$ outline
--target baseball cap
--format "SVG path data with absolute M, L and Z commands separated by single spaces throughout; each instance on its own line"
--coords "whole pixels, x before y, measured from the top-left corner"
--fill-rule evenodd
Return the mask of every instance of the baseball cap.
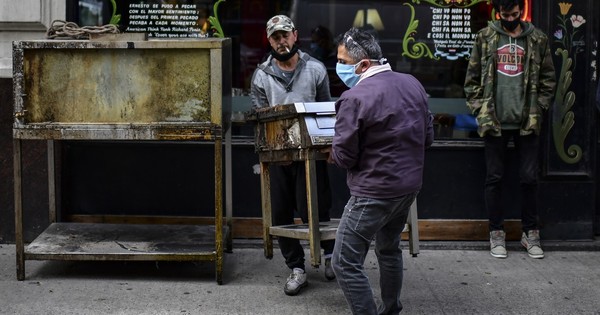
M 267 36 L 268 37 L 270 37 L 274 32 L 279 31 L 285 31 L 287 32 L 292 31 L 296 28 L 295 27 L 291 19 L 288 17 L 284 15 L 277 15 L 268 20 L 266 28 Z

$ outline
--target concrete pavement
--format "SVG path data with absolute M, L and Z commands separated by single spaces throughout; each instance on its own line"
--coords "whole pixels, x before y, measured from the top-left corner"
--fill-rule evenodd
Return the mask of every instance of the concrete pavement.
M 26 281 L 16 281 L 15 245 L 0 244 L 0 314 L 285 314 L 349 314 L 348 308 L 337 283 L 325 280 L 322 269 L 307 268 L 309 286 L 297 296 L 291 297 L 283 294 L 283 286 L 289 272 L 278 250 L 271 261 L 264 257 L 260 241 L 234 241 L 234 252 L 225 255 L 224 284 L 219 286 L 214 279 L 214 264 L 209 262 L 194 263 L 188 262 L 94 262 L 26 261 Z M 490 256 L 485 242 L 468 243 L 465 247 L 457 243 L 433 243 L 421 242 L 421 251 L 418 257 L 411 257 L 405 249 L 404 262 L 405 273 L 402 300 L 405 314 L 600 314 L 600 253 L 597 246 L 546 246 L 546 259 L 532 260 L 517 243 L 508 243 L 509 255 L 508 259 L 497 259 Z M 377 295 L 378 291 L 378 269 L 374 252 L 370 251 L 365 266 Z

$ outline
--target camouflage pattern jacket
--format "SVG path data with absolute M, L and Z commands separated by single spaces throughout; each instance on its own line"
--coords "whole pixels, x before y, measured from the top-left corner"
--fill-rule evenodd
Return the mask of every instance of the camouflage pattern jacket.
M 466 75 L 464 88 L 467 100 L 467 106 L 476 117 L 478 126 L 478 132 L 481 137 L 487 134 L 501 136 L 501 128 L 495 112 L 495 92 L 497 73 L 497 48 L 500 34 L 489 25 L 478 32 L 475 43 L 472 49 L 469 63 Z M 527 36 L 526 52 L 523 77 L 523 84 L 527 87 L 523 90 L 526 95 L 523 109 L 524 113 L 520 131 L 520 135 L 527 135 L 532 133 L 539 134 L 543 117 L 543 112 L 548 109 L 554 96 L 555 74 L 547 36 L 540 29 L 536 29 Z M 534 27 L 531 24 L 525 26 Z

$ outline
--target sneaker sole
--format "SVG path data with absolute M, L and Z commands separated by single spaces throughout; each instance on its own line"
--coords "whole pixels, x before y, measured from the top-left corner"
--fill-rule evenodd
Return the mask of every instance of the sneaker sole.
M 495 254 L 490 252 L 491 256 L 495 257 L 496 258 L 507 258 L 507 254 Z
M 544 257 L 543 253 L 542 255 L 533 255 L 528 253 L 529 257 L 536 259 L 543 259 Z
M 528 256 L 535 259 L 542 259 L 544 258 L 544 254 L 538 255 L 533 255 L 528 252 Z M 527 245 L 523 242 L 521 242 L 521 244 L 527 251 Z
M 303 288 L 307 286 L 308 285 L 308 281 L 306 281 L 294 290 L 293 291 L 289 291 L 284 288 L 284 291 L 286 295 L 291 296 L 297 295 L 301 290 Z

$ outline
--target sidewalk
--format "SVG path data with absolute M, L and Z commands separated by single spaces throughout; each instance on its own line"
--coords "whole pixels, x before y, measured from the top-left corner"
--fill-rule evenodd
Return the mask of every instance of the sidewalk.
M 307 267 L 309 286 L 297 296 L 291 297 L 283 294 L 283 286 L 289 272 L 277 249 L 272 260 L 265 259 L 260 241 L 234 241 L 234 252 L 225 255 L 224 284 L 219 286 L 214 279 L 214 265 L 210 262 L 193 263 L 185 262 L 96 262 L 26 261 L 26 281 L 16 281 L 15 245 L 0 244 L 0 314 L 239 314 L 348 314 L 348 308 L 337 283 L 325 281 L 322 265 L 320 269 Z M 558 250 L 561 246 L 547 246 L 546 258 L 539 260 L 530 259 L 517 243 L 508 244 L 509 256 L 506 260 L 491 257 L 484 243 L 475 243 L 471 248 L 439 249 L 441 245 L 422 243 L 419 257 L 412 257 L 404 250 L 404 283 L 402 295 L 403 314 L 600 314 L 600 251 L 593 247 L 589 250 Z M 378 269 L 374 252 L 370 251 L 365 266 L 378 296 Z

